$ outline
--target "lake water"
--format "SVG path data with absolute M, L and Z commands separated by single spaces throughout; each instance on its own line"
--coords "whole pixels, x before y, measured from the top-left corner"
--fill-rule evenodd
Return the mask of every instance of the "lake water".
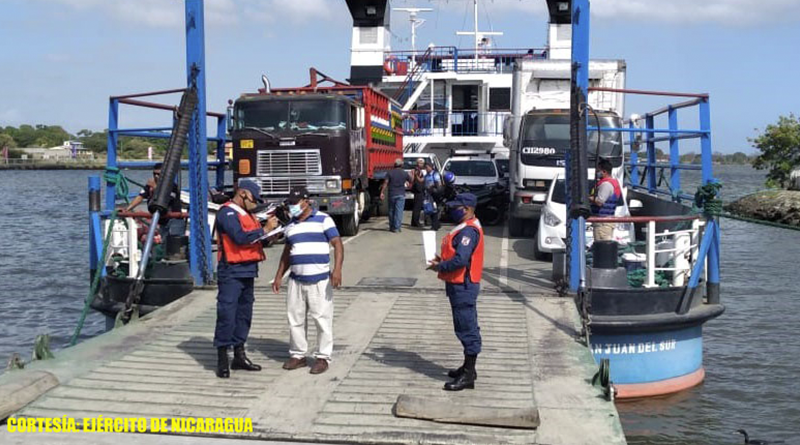
M 739 444 L 744 442 L 734 431 L 743 427 L 755 438 L 800 443 L 800 391 L 796 382 L 800 373 L 800 339 L 794 331 L 800 310 L 796 279 L 800 272 L 800 232 L 722 219 L 722 300 L 727 309 L 724 315 L 704 327 L 706 381 L 701 386 L 670 397 L 618 404 L 625 431 L 631 444 Z M 87 177 L 101 172 L 83 171 L 0 171 L 0 189 L 5 190 L 5 210 L 0 216 L 0 295 L 3 299 L 0 314 L 0 359 L 3 363 L 15 351 L 28 359 L 35 335 L 49 332 L 54 350 L 63 347 L 69 340 L 79 316 L 88 288 L 88 270 Z M 716 169 L 716 176 L 723 181 L 726 201 L 763 188 L 764 173 L 747 167 L 721 166 Z M 102 332 L 105 322 L 100 315 L 91 311 L 80 338 L 87 338 Z M 150 172 L 137 171 L 128 173 L 133 179 L 144 180 Z M 688 183 L 698 180 L 686 171 Z

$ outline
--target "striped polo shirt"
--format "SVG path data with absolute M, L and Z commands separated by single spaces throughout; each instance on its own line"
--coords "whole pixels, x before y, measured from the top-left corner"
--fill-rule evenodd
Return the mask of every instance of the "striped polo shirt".
M 333 239 L 340 236 L 334 222 L 330 216 L 318 211 L 313 211 L 309 217 L 303 221 L 293 220 L 286 226 L 285 233 L 286 241 L 290 246 L 290 255 L 289 259 L 291 274 L 291 278 L 304 283 L 315 283 L 328 278 L 330 274 L 330 253 L 329 242 Z

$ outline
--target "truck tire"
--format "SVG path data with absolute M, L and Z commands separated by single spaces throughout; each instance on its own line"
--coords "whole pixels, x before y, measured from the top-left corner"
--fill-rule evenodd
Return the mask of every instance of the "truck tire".
M 342 236 L 355 236 L 358 232 L 360 219 L 362 210 L 359 204 L 359 200 L 356 198 L 354 205 L 354 210 L 352 214 L 345 215 L 341 215 L 336 219 L 339 224 L 339 231 Z
M 524 230 L 523 219 L 512 217 L 514 216 L 509 216 L 508 221 L 509 235 L 513 237 L 519 237 L 523 236 Z
M 370 196 L 368 192 L 362 191 L 359 194 L 359 204 L 363 210 L 361 217 L 361 222 L 368 221 L 372 214 L 372 205 Z

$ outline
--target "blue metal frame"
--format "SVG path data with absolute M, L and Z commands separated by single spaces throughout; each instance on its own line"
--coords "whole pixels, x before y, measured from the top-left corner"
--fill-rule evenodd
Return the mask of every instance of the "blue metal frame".
M 185 0 L 187 88 L 197 87 L 199 101 L 193 119 L 188 140 L 189 160 L 180 164 L 189 169 L 190 211 L 190 244 L 189 261 L 196 284 L 201 285 L 213 276 L 210 232 L 207 222 L 208 166 L 213 166 L 216 171 L 215 185 L 221 188 L 224 184 L 225 172 L 225 144 L 227 140 L 227 118 L 226 114 L 208 113 L 206 109 L 203 0 Z M 126 97 L 112 97 L 109 101 L 109 117 L 107 143 L 107 169 L 124 168 L 150 168 L 157 162 L 145 161 L 119 162 L 117 154 L 120 136 L 167 139 L 171 137 L 171 127 L 119 128 L 120 104 L 126 104 Z M 116 205 L 114 183 L 106 182 L 105 212 L 90 212 L 90 267 L 97 267 L 100 261 L 102 243 L 101 218 L 109 215 Z M 216 136 L 208 137 L 205 118 L 210 115 L 216 117 Z M 216 142 L 216 161 L 207 162 L 207 141 Z M 163 105 L 127 102 L 131 105 L 167 109 L 172 109 Z M 133 97 L 175 93 L 176 89 L 161 92 L 138 94 Z M 90 178 L 89 190 L 99 186 L 99 177 Z
M 572 0 L 572 64 L 577 65 L 576 80 L 577 87 L 581 89 L 584 97 L 588 98 L 589 74 L 589 53 L 590 9 L 588 0 Z M 567 229 L 569 233 L 568 237 L 571 241 L 569 259 L 570 263 L 569 286 L 571 292 L 576 293 L 583 284 L 582 279 L 585 274 L 585 220 L 581 217 L 577 219 L 570 218 L 568 211 Z M 566 167 L 565 172 L 565 183 L 569 184 L 571 180 L 570 168 Z M 573 161 L 568 150 L 565 160 L 568 167 Z M 569 210 L 571 204 L 570 194 L 567 192 L 567 207 Z M 585 116 L 583 125 L 588 126 L 588 116 Z
M 678 202 L 684 199 L 694 199 L 691 195 L 681 193 L 681 170 L 701 170 L 703 186 L 716 181 L 713 176 L 709 96 L 705 94 L 698 95 L 675 93 L 645 92 L 639 91 L 634 93 L 682 97 L 688 96 L 693 98 L 680 103 L 668 105 L 644 115 L 644 128 L 636 128 L 632 121 L 627 128 L 599 128 L 587 126 L 587 131 L 608 131 L 629 133 L 628 143 L 632 148 L 637 142 L 634 134 L 645 134 L 646 162 L 641 164 L 637 153 L 631 152 L 629 165 L 631 169 L 628 186 L 637 189 L 644 189 L 653 194 L 667 196 Z M 588 83 L 589 43 L 589 0 L 573 0 L 572 5 L 572 63 L 577 66 L 577 84 L 586 94 Z M 718 220 L 712 215 L 708 219 L 701 249 L 701 259 L 696 262 L 695 269 L 702 267 L 702 257 L 708 257 L 708 285 L 719 285 L 719 248 L 720 236 Z M 570 248 L 570 290 L 575 292 L 579 289 L 580 275 L 586 268 L 577 261 L 583 258 L 585 247 L 584 231 L 578 220 L 568 219 L 568 227 L 572 241 Z M 680 140 L 700 138 L 702 162 L 700 166 L 680 163 Z M 699 116 L 699 129 L 682 129 L 678 127 L 678 110 L 697 106 Z M 656 142 L 669 141 L 670 163 L 658 163 L 656 155 Z M 669 190 L 659 189 L 656 171 L 670 168 Z M 668 128 L 656 128 L 654 117 L 667 114 Z M 647 186 L 640 186 L 640 167 L 644 168 L 647 178 Z M 689 287 L 696 286 L 700 271 L 693 270 Z M 568 168 L 566 168 L 566 182 L 570 181 Z M 568 166 L 571 160 L 568 153 L 566 160 Z
M 189 144 L 190 222 L 190 236 L 189 249 L 191 270 L 197 284 L 205 284 L 205 278 L 213 276 L 213 271 L 210 229 L 207 222 L 208 204 L 207 152 L 206 101 L 204 31 L 204 15 L 203 0 L 186 0 L 185 4 L 186 22 L 186 65 L 187 87 L 196 87 L 198 98 L 198 104 L 193 116 L 189 134 Z

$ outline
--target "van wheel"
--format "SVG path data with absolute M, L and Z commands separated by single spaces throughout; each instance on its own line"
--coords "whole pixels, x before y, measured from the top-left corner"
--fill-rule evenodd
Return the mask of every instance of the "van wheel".
M 525 220 L 509 216 L 508 223 L 509 235 L 513 237 L 519 237 L 523 236 L 524 230 L 523 221 Z

